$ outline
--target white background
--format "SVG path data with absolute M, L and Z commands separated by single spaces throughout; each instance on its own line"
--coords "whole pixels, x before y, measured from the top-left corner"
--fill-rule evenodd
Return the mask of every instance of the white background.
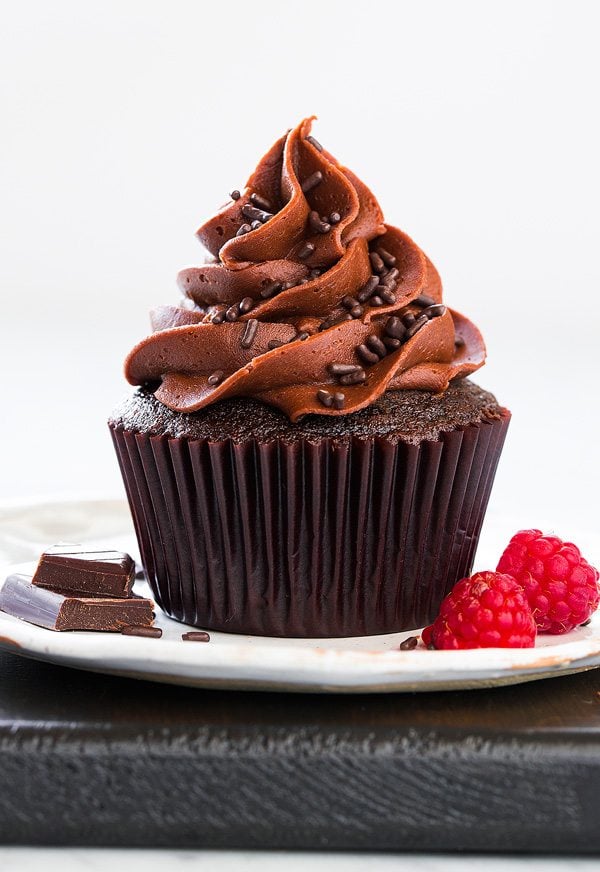
M 306 114 L 319 115 L 314 134 L 377 193 L 388 221 L 406 230 L 431 256 L 444 278 L 446 301 L 480 325 L 488 344 L 489 362 L 475 378 L 513 411 L 514 417 L 490 509 L 490 523 L 505 523 L 508 536 L 517 526 L 547 524 L 563 534 L 596 545 L 598 487 L 600 268 L 598 83 L 600 72 L 598 43 L 599 3 L 539 0 L 387 2 L 234 0 L 222 3 L 41 1 L 4 4 L 0 34 L 0 353 L 3 371 L 0 495 L 6 499 L 77 493 L 120 493 L 120 481 L 105 423 L 109 410 L 128 389 L 120 373 L 124 354 L 148 330 L 147 309 L 177 299 L 176 270 L 202 260 L 193 232 L 247 176 L 276 137 Z

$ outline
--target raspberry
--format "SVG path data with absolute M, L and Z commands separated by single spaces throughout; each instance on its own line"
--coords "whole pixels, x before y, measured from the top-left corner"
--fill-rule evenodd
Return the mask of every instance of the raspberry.
M 576 546 L 555 536 L 544 536 L 540 530 L 521 530 L 514 535 L 499 561 L 497 570 L 511 575 L 522 585 L 532 610 L 539 632 L 553 634 L 566 633 L 587 620 L 598 606 L 600 595 L 598 584 L 599 572 L 585 560 Z
M 522 648 L 534 646 L 536 634 L 535 622 L 522 587 L 509 575 L 487 571 L 459 581 L 448 596 L 442 601 L 439 614 L 432 625 L 422 631 L 422 641 L 439 649 L 458 649 L 500 647 Z

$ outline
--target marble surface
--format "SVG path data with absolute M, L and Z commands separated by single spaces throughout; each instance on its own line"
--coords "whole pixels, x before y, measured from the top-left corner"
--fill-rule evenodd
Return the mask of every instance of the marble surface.
M 77 849 L 38 849 L 0 848 L 0 869 L 4 872 L 110 872 L 127 868 L 128 872 L 201 872 L 282 872 L 304 872 L 310 868 L 314 872 L 428 872 L 469 872 L 479 870 L 490 872 L 594 872 L 598 869 L 598 858 L 579 858 L 571 857 L 549 858 L 533 857 L 459 856 L 394 854 L 294 853 L 290 852 L 208 851 Z

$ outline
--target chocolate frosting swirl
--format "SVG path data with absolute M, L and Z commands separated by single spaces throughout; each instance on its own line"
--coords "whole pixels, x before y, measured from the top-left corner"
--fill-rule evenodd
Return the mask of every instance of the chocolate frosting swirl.
M 190 413 L 218 400 L 236 396 L 250 396 L 280 408 L 294 421 L 309 413 L 343 415 L 368 406 L 386 390 L 419 389 L 441 393 L 452 379 L 470 374 L 485 363 L 485 347 L 478 329 L 465 317 L 443 306 L 441 281 L 433 264 L 412 240 L 396 227 L 385 224 L 379 205 L 369 189 L 310 136 L 312 118 L 303 121 L 274 144 L 249 179 L 245 189 L 196 232 L 211 256 L 203 266 L 182 270 L 177 281 L 186 298 L 180 306 L 163 306 L 150 313 L 154 332 L 135 347 L 126 359 L 125 374 L 131 384 L 157 383 L 155 397 L 171 409 Z

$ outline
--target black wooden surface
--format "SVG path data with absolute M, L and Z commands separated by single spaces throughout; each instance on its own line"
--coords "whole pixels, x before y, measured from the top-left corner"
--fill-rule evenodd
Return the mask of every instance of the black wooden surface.
M 40 844 L 500 851 L 593 852 L 600 850 L 600 671 L 495 690 L 412 695 L 342 696 L 234 693 L 181 688 L 90 674 L 0 654 L 0 843 Z

